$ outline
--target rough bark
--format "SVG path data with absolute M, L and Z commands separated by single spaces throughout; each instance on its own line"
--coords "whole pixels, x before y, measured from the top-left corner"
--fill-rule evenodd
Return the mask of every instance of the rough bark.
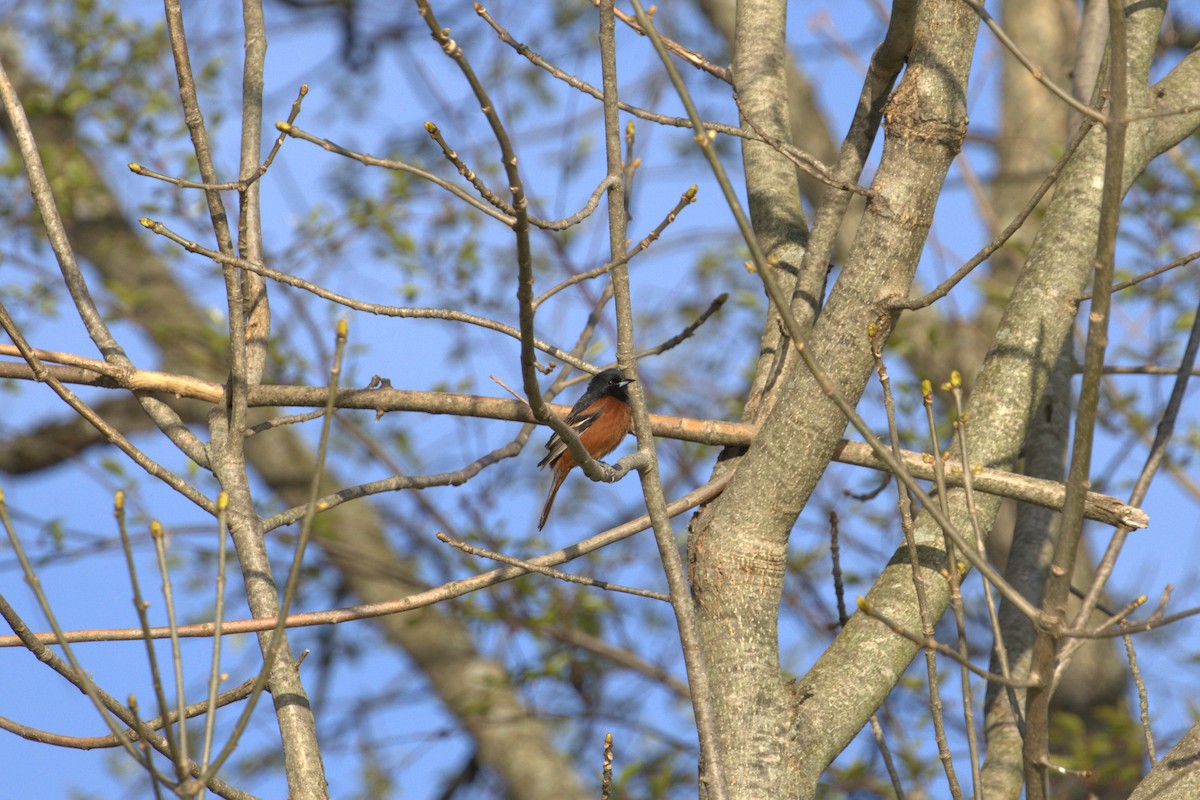
M 1200 725 L 1192 727 L 1171 750 L 1154 765 L 1150 772 L 1129 798 L 1129 800 L 1192 800 L 1200 795 Z
M 783 377 L 783 391 L 725 493 L 694 522 L 689 540 L 693 585 L 701 615 L 701 629 L 712 668 L 715 697 L 732 797 L 808 796 L 827 760 L 815 767 L 810 751 L 829 753 L 832 730 L 797 725 L 797 713 L 813 701 L 783 680 L 779 670 L 777 622 L 788 536 L 799 513 L 827 465 L 846 423 L 840 412 L 822 394 L 802 366 Z M 814 329 L 810 346 L 844 396 L 855 403 L 866 383 L 872 362 L 866 330 L 885 298 L 908 291 L 946 171 L 960 147 L 966 130 L 965 91 L 978 19 L 962 4 L 933 2 L 919 9 L 908 72 L 890 103 L 883 158 L 873 187 L 881 199 L 869 206 L 847 262 Z

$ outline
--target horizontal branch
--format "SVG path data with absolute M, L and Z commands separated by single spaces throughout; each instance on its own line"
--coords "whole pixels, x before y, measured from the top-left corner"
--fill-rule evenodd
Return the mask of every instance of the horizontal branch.
M 994 469 L 972 465 L 971 478 L 973 490 L 996 496 L 1009 498 L 1058 511 L 1062 509 L 1065 497 L 1065 487 L 1061 483 Z M 1147 528 L 1150 518 L 1142 509 L 1126 504 L 1118 498 L 1088 491 L 1085 502 L 1085 517 L 1109 525 L 1123 525 L 1138 529 Z M 864 443 L 843 440 L 833 458 L 839 462 L 885 471 L 886 467 Z M 900 449 L 898 458 L 914 477 L 925 480 L 932 480 L 934 476 L 932 457 L 926 454 Z M 963 484 L 962 463 L 945 459 L 946 482 L 949 487 L 960 488 Z
M 335 408 L 369 410 L 377 413 L 406 411 L 528 423 L 538 423 L 527 403 L 509 399 L 460 394 L 382 388 L 337 390 Z M 142 391 L 159 391 L 177 396 L 218 403 L 223 396 L 223 386 L 193 377 L 138 370 L 115 372 L 112 366 L 97 361 L 94 368 L 81 365 L 88 360 L 72 356 L 73 366 L 44 365 L 48 371 L 63 382 Z M 658 437 L 722 447 L 751 445 L 757 427 L 743 423 L 650 414 L 652 433 Z M 971 476 L 974 490 L 1060 511 L 1065 497 L 1065 488 L 1061 483 L 973 465 Z M 324 407 L 328 388 L 264 384 L 250 389 L 248 404 L 252 407 Z M 1085 502 L 1085 517 L 1109 525 L 1122 525 L 1132 528 L 1146 528 L 1150 519 L 1145 512 L 1114 497 L 1088 491 Z M 888 470 L 865 443 L 843 440 L 833 458 L 839 462 L 884 471 Z M 901 449 L 899 458 L 916 479 L 931 480 L 935 477 L 931 455 Z M 23 362 L 0 362 L 0 378 L 33 380 L 32 370 Z M 947 460 L 945 467 L 949 486 L 962 487 L 962 464 Z M 564 416 L 571 410 L 567 406 L 551 405 L 555 413 Z M 5 354 L 9 346 L 0 346 L 0 354 Z

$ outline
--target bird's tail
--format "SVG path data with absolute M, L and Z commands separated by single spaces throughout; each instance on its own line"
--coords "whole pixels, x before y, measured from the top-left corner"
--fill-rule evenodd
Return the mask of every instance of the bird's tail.
M 549 492 L 543 506 L 537 526 L 539 531 L 543 529 L 545 525 L 558 491 L 563 483 L 566 476 L 566 472 L 559 474 L 556 469 L 554 476 Z

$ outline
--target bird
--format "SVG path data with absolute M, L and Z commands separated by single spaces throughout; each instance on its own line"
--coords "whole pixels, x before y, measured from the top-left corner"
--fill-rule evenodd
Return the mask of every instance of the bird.
M 565 422 L 575 431 L 584 447 L 593 458 L 598 459 L 612 452 L 631 430 L 632 414 L 627 386 L 635 380 L 625 377 L 618 368 L 609 368 L 594 376 L 590 381 L 586 390 L 567 415 Z M 553 477 L 538 523 L 538 530 L 543 530 L 558 491 L 569 472 L 577 463 L 561 437 L 555 432 L 544 445 L 549 452 L 538 464 L 538 468 L 552 467 Z

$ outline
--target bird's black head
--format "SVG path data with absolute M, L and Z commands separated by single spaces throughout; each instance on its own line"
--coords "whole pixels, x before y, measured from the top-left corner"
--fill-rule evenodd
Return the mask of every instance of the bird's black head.
M 591 394 L 614 397 L 626 401 L 630 400 L 626 386 L 634 380 L 624 376 L 618 368 L 611 368 L 603 371 L 593 377 L 589 383 L 587 392 Z

